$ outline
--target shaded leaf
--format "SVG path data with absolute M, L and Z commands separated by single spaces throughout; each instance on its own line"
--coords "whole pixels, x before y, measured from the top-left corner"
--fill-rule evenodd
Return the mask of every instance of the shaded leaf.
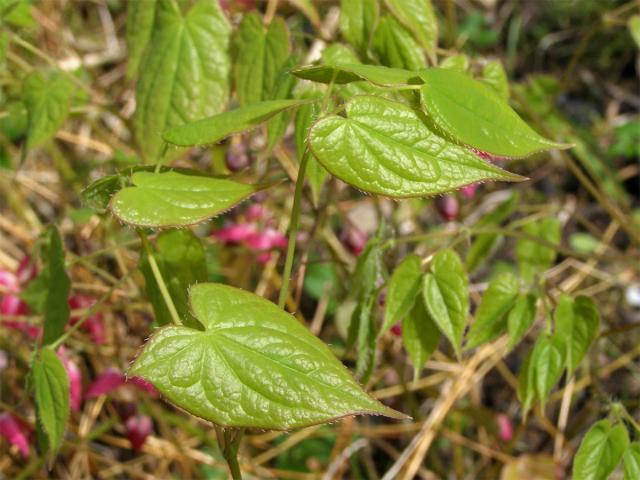
M 394 271 L 389 282 L 387 289 L 384 319 L 384 323 L 379 335 L 386 333 L 393 325 L 404 317 L 412 308 L 417 297 L 418 299 L 423 276 L 420 256 L 412 254 L 404 258 Z
M 508 78 L 503 66 L 499 60 L 493 60 L 486 63 L 483 68 L 483 72 L 482 81 L 488 85 L 504 100 L 508 100 L 510 95 Z
M 635 480 L 640 478 L 640 443 L 636 442 L 632 442 L 628 447 L 623 456 L 624 480 Z
M 568 375 L 572 375 L 575 369 L 584 357 L 589 348 L 598 334 L 599 326 L 599 313 L 593 301 L 587 297 L 583 296 L 579 296 L 575 300 L 564 294 L 560 299 L 554 315 L 556 334 L 566 342 L 567 355 L 566 362 Z
M 437 19 L 430 0 L 385 0 L 385 3 L 394 16 L 406 27 L 410 30 L 415 38 L 426 51 L 430 58 L 431 62 L 435 64 L 437 43 L 438 41 L 438 26 Z
M 378 27 L 375 32 L 373 43 L 375 52 L 380 59 L 381 63 L 390 67 L 401 68 L 411 70 L 417 70 L 425 67 L 426 65 L 423 52 L 419 44 L 415 41 L 411 35 L 396 19 L 389 15 L 385 15 L 381 19 Z
M 316 121 L 320 111 L 320 106 L 317 102 L 303 105 L 296 111 L 295 126 L 295 142 L 298 161 L 302 162 L 302 157 L 305 153 L 309 156 L 308 160 L 306 173 L 307 179 L 311 188 L 311 195 L 315 208 L 319 205 L 321 189 L 325 182 L 328 172 L 319 163 L 316 159 L 307 149 L 306 141 L 311 125 Z M 319 92 L 310 91 L 302 95 L 302 98 L 318 98 Z
M 464 54 L 457 54 L 448 57 L 442 61 L 439 65 L 440 68 L 450 69 L 455 70 L 461 72 L 468 72 L 470 65 L 470 61 L 468 56 Z
M 157 0 L 149 0 L 145 1 L 131 1 L 127 3 L 126 40 L 128 53 L 127 62 L 127 77 L 132 78 L 136 75 L 144 53 L 152 34 Z
M 422 298 L 418 296 L 407 314 L 402 321 L 402 326 L 403 344 L 409 355 L 414 366 L 414 380 L 418 379 L 421 371 L 424 365 L 436 349 L 440 339 L 440 333 L 436 324 L 426 309 Z
M 536 396 L 544 408 L 546 401 L 551 390 L 560 378 L 565 367 L 566 355 L 566 347 L 564 341 L 560 337 L 556 336 L 551 337 L 541 336 L 536 343 L 532 360 L 535 371 L 535 386 Z
M 542 273 L 553 265 L 556 257 L 556 250 L 532 239 L 524 238 L 519 238 L 516 247 L 516 254 L 520 271 L 525 282 L 531 282 L 535 275 Z M 560 221 L 556 218 L 545 218 L 525 224 L 522 229 L 524 233 L 555 245 L 559 245 L 561 237 L 561 226 Z
M 363 54 L 367 52 L 373 31 L 378 21 L 380 7 L 377 0 L 341 0 L 340 17 L 340 27 L 343 37 L 359 52 Z
M 417 73 L 407 70 L 376 65 L 369 65 L 353 63 L 328 63 L 328 64 L 304 66 L 292 70 L 291 74 L 303 79 L 310 80 L 315 82 L 328 84 L 332 82 L 339 85 L 353 82 L 366 81 L 374 85 L 381 87 L 385 87 L 400 88 L 412 85 L 420 85 L 422 82 Z
M 522 406 L 523 416 L 526 421 L 527 414 L 533 404 L 536 395 L 535 390 L 535 366 L 532 360 L 534 356 L 535 346 L 527 355 L 521 364 L 518 376 L 517 396 Z
M 623 424 L 612 425 L 609 420 L 604 419 L 593 424 L 583 439 L 574 459 L 573 476 L 574 480 L 607 480 L 616 467 L 628 446 L 629 441 L 627 432 Z
M 509 344 L 508 348 L 511 349 L 523 338 L 527 331 L 533 323 L 535 319 L 536 309 L 536 297 L 531 294 L 528 294 L 519 296 L 508 316 L 507 321 L 509 336 Z

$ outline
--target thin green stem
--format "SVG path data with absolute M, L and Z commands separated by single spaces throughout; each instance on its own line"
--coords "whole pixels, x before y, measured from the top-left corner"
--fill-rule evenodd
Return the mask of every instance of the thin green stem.
M 182 326 L 182 322 L 169 292 L 163 278 L 155 258 L 152 251 L 146 235 L 142 230 L 138 230 L 149 264 L 159 289 L 171 316 L 173 323 L 176 325 Z

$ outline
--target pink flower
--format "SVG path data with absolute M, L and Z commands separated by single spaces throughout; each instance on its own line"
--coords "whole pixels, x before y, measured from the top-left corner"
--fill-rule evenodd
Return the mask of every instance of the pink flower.
M 32 260 L 29 255 L 25 255 L 19 264 L 15 275 L 17 279 L 19 284 L 23 286 L 27 284 L 36 277 L 38 272 L 36 264 Z
M 120 370 L 113 368 L 109 368 L 97 377 L 89 387 L 87 390 L 85 395 L 87 399 L 95 398 L 108 393 L 116 389 L 125 383 L 125 376 Z
M 0 270 L 0 286 L 4 287 L 3 290 L 7 292 L 0 296 L 0 314 L 7 315 L 24 315 L 28 313 L 28 307 L 24 301 L 18 296 L 21 290 L 21 285 L 17 275 L 6 270 Z
M 471 200 L 475 195 L 475 193 L 478 187 L 478 183 L 474 183 L 469 185 L 463 186 L 460 190 L 463 195 L 467 200 Z
M 33 325 L 26 323 L 28 322 L 21 321 L 5 320 L 1 325 L 7 328 L 20 331 L 26 334 L 32 341 L 37 339 L 41 334 L 42 330 L 40 326 Z M 5 312 L 0 312 L 1 313 Z
M 127 383 L 131 383 L 136 387 L 144 391 L 152 397 L 155 398 L 159 397 L 159 393 L 157 389 L 149 382 L 145 379 L 139 376 L 134 376 L 127 379 Z
M 69 390 L 71 410 L 75 412 L 80 410 L 82 402 L 82 374 L 77 364 L 67 356 L 66 351 L 64 347 L 60 347 L 56 353 L 62 362 L 67 374 L 69 381 Z
M 245 218 L 250 222 L 256 222 L 265 219 L 268 217 L 267 213 L 265 209 L 262 205 L 257 203 L 252 203 L 247 209 L 245 214 Z
M 247 238 L 245 243 L 248 248 L 258 251 L 265 251 L 275 249 L 285 249 L 288 243 L 285 236 L 274 228 L 269 227 L 262 231 L 256 231 Z
M 153 431 L 153 426 L 151 418 L 145 415 L 135 415 L 127 419 L 125 423 L 127 437 L 131 443 L 133 450 L 138 451 L 140 450 L 149 434 Z
M 231 224 L 227 225 L 220 230 L 212 233 L 213 236 L 225 244 L 233 244 L 231 245 L 239 244 L 246 241 L 249 237 L 255 233 L 257 228 L 256 225 L 249 223 L 242 223 L 238 224 Z
M 400 322 L 397 323 L 391 327 L 390 331 L 393 335 L 397 337 L 401 337 L 402 335 L 402 327 Z
M 17 447 L 23 457 L 25 458 L 29 456 L 30 449 L 29 447 L 28 436 L 30 432 L 26 425 L 7 412 L 4 412 L 0 417 L 0 436 L 4 437 L 10 444 Z
M 454 220 L 458 217 L 459 211 L 459 206 L 458 201 L 455 196 L 451 195 L 445 195 L 436 199 L 435 204 L 438 211 L 445 221 L 449 222 Z
M 506 414 L 498 414 L 496 417 L 496 421 L 498 428 L 499 433 L 499 437 L 502 441 L 506 442 L 510 442 L 513 437 L 513 427 L 511 422 L 509 418 Z
M 104 322 L 102 314 L 103 313 L 97 312 L 88 317 L 81 326 L 81 328 L 88 332 L 90 337 L 94 343 L 100 345 L 106 343 L 106 336 Z M 75 294 L 69 297 L 68 301 L 69 305 L 72 310 L 91 308 L 96 302 L 94 298 L 83 295 Z M 80 317 L 73 314 L 70 319 L 70 324 L 72 325 L 79 321 Z
M 352 254 L 357 256 L 361 254 L 366 244 L 367 240 L 367 235 L 356 227 L 350 226 L 344 229 L 341 234 L 340 238 L 342 242 L 345 246 Z

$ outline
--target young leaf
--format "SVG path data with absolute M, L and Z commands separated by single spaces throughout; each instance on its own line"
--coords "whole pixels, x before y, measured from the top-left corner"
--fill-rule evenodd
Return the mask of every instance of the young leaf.
M 148 1 L 133 1 L 127 3 L 126 40 L 128 53 L 127 66 L 127 77 L 130 79 L 136 75 L 145 50 L 151 37 L 155 15 L 157 0 L 150 0 Z
M 310 103 L 310 100 L 269 100 L 252 104 L 172 128 L 165 131 L 161 137 L 170 144 L 181 146 L 193 146 L 214 144 L 230 135 L 243 132 L 252 129 L 281 112 L 290 108 Z
M 565 367 L 566 355 L 566 347 L 563 339 L 557 336 L 549 337 L 541 336 L 536 343 L 532 360 L 535 371 L 535 387 L 536 395 L 543 407 L 551 390 L 560 378 Z
M 640 476 L 640 443 L 636 442 L 632 442 L 628 447 L 623 456 L 624 480 L 637 480 Z
M 414 380 L 418 379 L 421 369 L 436 349 L 438 345 L 440 337 L 440 333 L 436 324 L 426 309 L 422 298 L 418 296 L 415 302 L 402 322 L 402 327 L 403 343 L 409 355 L 414 366 Z
M 389 15 L 385 15 L 381 19 L 378 27 L 375 32 L 373 41 L 374 49 L 383 64 L 390 67 L 401 68 L 412 70 L 417 70 L 426 67 L 424 54 L 419 44 L 415 41 L 411 35 L 396 19 Z
M 415 38 L 426 51 L 430 58 L 431 62 L 435 64 L 437 43 L 438 39 L 438 26 L 436 17 L 430 0 L 385 0 L 386 5 L 393 14 L 404 26 L 410 30 Z
M 507 75 L 502 64 L 499 60 L 493 60 L 488 62 L 487 62 L 483 68 L 483 74 L 482 81 L 491 87 L 500 97 L 506 101 L 509 99 L 510 92 L 509 91 L 509 85 Z
M 615 469 L 629 444 L 628 433 L 623 424 L 612 425 L 609 420 L 603 419 L 592 425 L 582 441 L 574 459 L 573 476 L 574 480 L 606 480 Z
M 275 17 L 265 32 L 262 20 L 256 12 L 244 16 L 238 28 L 237 47 L 237 55 L 234 66 L 234 74 L 236 93 L 239 103 L 243 106 L 271 98 L 278 74 L 285 64 L 289 55 L 289 34 L 285 23 L 281 18 Z
M 229 92 L 228 82 L 229 68 L 228 48 L 230 27 L 218 3 L 210 0 L 198 0 L 190 4 L 185 12 L 181 10 L 177 1 L 159 0 L 156 7 L 152 33 L 140 67 L 140 74 L 136 90 L 136 110 L 133 120 L 135 137 L 143 157 L 148 161 L 156 161 L 160 155 L 163 145 L 161 134 L 168 128 L 218 113 L 225 108 Z
M 474 348 L 495 338 L 504 332 L 507 326 L 507 314 L 515 304 L 519 291 L 519 283 L 517 278 L 511 273 L 507 272 L 498 276 L 492 280 L 483 296 L 477 311 L 475 320 L 470 329 L 468 336 L 467 348 Z
M 536 274 L 542 273 L 553 265 L 556 257 L 556 250 L 541 243 L 527 238 L 520 238 L 516 245 L 516 254 L 521 274 L 525 282 L 531 282 Z M 528 235 L 535 237 L 552 244 L 559 244 L 561 239 L 561 226 L 558 219 L 549 217 L 533 222 L 528 223 L 523 226 L 523 232 Z
M 205 283 L 193 286 L 190 292 L 191 307 L 195 316 L 205 327 L 204 331 L 180 327 L 163 327 L 154 334 L 129 371 L 129 375 L 139 375 L 151 382 L 168 399 L 184 410 L 221 426 L 266 428 L 279 430 L 303 427 L 331 421 L 344 416 L 360 414 L 379 414 L 401 419 L 405 416 L 374 400 L 365 393 L 326 346 L 309 332 L 297 319 L 261 297 L 229 286 Z
M 599 314 L 592 300 L 587 297 L 581 296 L 577 297 L 575 301 L 565 294 L 560 299 L 554 315 L 556 330 L 556 334 L 566 342 L 567 352 L 567 357 L 566 362 L 568 375 L 571 375 L 575 369 L 579 364 L 597 335 L 599 327 Z
M 527 414 L 533 404 L 536 395 L 535 390 L 535 366 L 532 360 L 534 358 L 535 350 L 535 345 L 534 348 L 527 354 L 520 367 L 518 378 L 517 396 L 522 406 L 523 417 L 526 419 Z
M 468 56 L 464 54 L 458 54 L 447 57 L 439 64 L 439 68 L 450 69 L 455 70 L 463 73 L 468 71 L 470 67 L 470 61 Z
M 332 83 L 340 85 L 355 82 L 366 81 L 372 84 L 380 87 L 401 88 L 413 85 L 421 85 L 422 81 L 417 73 L 399 68 L 393 68 L 376 65 L 369 65 L 353 63 L 338 63 L 328 62 L 328 64 L 304 66 L 291 70 L 291 74 L 303 79 L 309 80 L 314 82 L 327 84 Z
M 537 152 L 557 148 L 566 148 L 570 146 L 556 143 L 542 137 L 527 125 L 509 105 L 491 90 L 491 88 L 463 73 L 448 69 L 432 68 L 420 72 L 425 85 L 421 89 L 421 97 L 423 108 L 441 130 L 457 141 L 493 155 L 508 157 L 524 157 Z M 465 92 L 463 97 L 459 92 Z
M 50 453 L 54 456 L 62 441 L 69 415 L 69 382 L 66 371 L 61 361 L 51 348 L 45 346 L 37 355 L 32 368 L 37 417 L 39 423 L 45 433 Z
M 224 212 L 262 188 L 260 186 L 245 184 L 226 179 L 180 173 L 172 171 L 162 173 L 136 172 L 131 177 L 133 186 L 122 189 L 112 197 L 109 207 L 112 212 L 119 220 L 130 225 L 148 227 L 175 227 L 195 224 Z
M 71 98 L 73 93 L 73 87 L 69 79 L 61 73 L 52 73 L 46 77 L 41 72 L 33 72 L 26 77 L 23 84 L 23 99 L 28 112 L 28 128 L 26 148 L 31 149 L 38 146 L 52 138 L 65 121 L 69 111 Z
M 187 229 L 163 231 L 158 237 L 154 256 L 178 313 L 184 324 L 189 327 L 198 328 L 200 324 L 193 317 L 189 311 L 188 300 L 188 290 L 191 285 L 207 281 L 207 267 L 204 250 L 201 241 L 194 233 Z M 172 323 L 171 316 L 149 265 L 146 253 L 140 258 L 140 268 L 144 276 L 146 290 L 153 307 L 157 324 L 161 326 Z
M 424 278 L 423 292 L 426 308 L 442 333 L 448 338 L 456 352 L 459 356 L 462 336 L 466 323 L 469 308 L 468 287 L 468 280 L 459 256 L 451 249 L 441 249 L 433 258 L 431 264 L 431 273 Z
M 421 262 L 421 258 L 413 254 L 405 257 L 401 263 L 395 269 L 389 282 L 387 289 L 384 320 L 383 326 L 378 336 L 380 336 L 387 332 L 393 325 L 404 317 L 410 310 L 419 294 L 423 276 Z
M 509 341 L 508 348 L 513 349 L 523 337 L 532 324 L 535 319 L 536 309 L 536 297 L 530 293 L 526 295 L 520 295 L 516 301 L 512 309 L 509 313 L 507 320 L 507 324 L 509 335 Z
M 373 31 L 378 22 L 379 12 L 379 7 L 378 0 L 341 0 L 340 19 L 340 27 L 343 37 L 360 53 L 364 55 L 367 52 Z
M 466 149 L 450 143 L 430 131 L 424 123 L 420 113 L 400 103 L 372 96 L 359 96 L 346 104 L 347 117 L 332 115 L 323 118 L 312 127 L 308 141 L 312 152 L 321 164 L 331 173 L 345 182 L 365 191 L 397 198 L 431 195 L 455 189 L 467 184 L 489 179 L 515 181 L 522 179 L 484 161 Z
M 64 332 L 65 327 L 68 322 L 70 311 L 68 301 L 71 282 L 65 270 L 65 256 L 61 237 L 56 227 L 52 225 L 46 234 L 42 249 L 43 268 L 36 279 L 30 282 L 27 288 L 23 293 L 23 297 L 33 310 L 44 315 L 43 345 L 51 344 L 59 338 Z

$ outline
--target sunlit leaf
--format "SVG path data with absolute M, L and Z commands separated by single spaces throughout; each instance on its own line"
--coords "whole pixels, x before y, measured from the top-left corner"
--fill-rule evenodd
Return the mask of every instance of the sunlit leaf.
M 430 0 L 385 0 L 385 3 L 394 16 L 406 27 L 410 30 L 416 39 L 428 54 L 432 62 L 435 63 L 437 42 L 438 42 L 438 26 L 437 19 Z
M 367 52 L 373 31 L 378 21 L 380 7 L 379 6 L 378 0 L 342 0 L 340 12 L 340 27 L 343 37 L 359 52 L 363 54 Z
M 629 440 L 627 431 L 623 424 L 612 425 L 609 420 L 603 419 L 592 425 L 582 441 L 574 459 L 573 472 L 574 480 L 606 480 L 615 469 L 629 444 Z
M 426 65 L 423 51 L 419 44 L 415 41 L 411 35 L 396 19 L 389 15 L 385 15 L 381 19 L 378 27 L 375 32 L 373 43 L 374 49 L 380 59 L 381 63 L 390 67 L 401 68 L 411 70 L 417 70 L 425 67 Z
M 575 300 L 564 294 L 560 299 L 554 315 L 556 334 L 566 342 L 567 354 L 566 362 L 568 374 L 571 375 L 583 358 L 596 337 L 599 329 L 599 313 L 594 303 L 590 298 L 583 296 L 579 296 Z
M 635 480 L 640 478 L 640 443 L 636 442 L 632 442 L 628 447 L 626 451 L 623 456 L 624 480 Z
M 151 37 L 155 15 L 157 0 L 149 0 L 145 1 L 131 1 L 127 3 L 126 40 L 128 53 L 127 64 L 127 77 L 132 78 L 137 74 L 139 66 L 146 48 Z

